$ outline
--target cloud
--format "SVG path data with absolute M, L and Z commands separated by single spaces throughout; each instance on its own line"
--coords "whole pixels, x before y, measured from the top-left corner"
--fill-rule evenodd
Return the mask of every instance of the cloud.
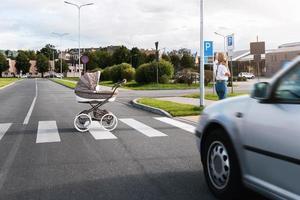
M 150 1 L 138 0 L 91 0 L 95 5 L 82 8 L 81 19 L 82 47 L 94 47 L 124 44 L 129 47 L 136 46 L 143 48 L 154 48 L 154 41 L 160 41 L 161 48 L 174 49 L 185 47 L 195 51 L 199 49 L 200 19 L 199 0 L 154 0 Z M 263 0 L 205 0 L 205 39 L 214 41 L 216 50 L 221 50 L 223 46 L 223 39 L 213 33 L 217 31 L 223 34 L 236 33 L 236 49 L 245 49 L 249 47 L 249 42 L 254 41 L 258 35 L 261 40 L 265 40 L 268 48 L 275 48 L 282 43 L 297 41 L 300 30 L 299 24 L 298 9 L 300 4 L 298 0 Z M 0 49 L 39 49 L 47 43 L 59 45 L 59 40 L 51 35 L 52 32 L 66 32 L 70 34 L 64 38 L 62 48 L 71 48 L 77 46 L 77 10 L 72 6 L 64 4 L 62 0 L 29 0 L 25 1 L 19 0 L 2 0 L 0 6 Z M 88 3 L 90 0 L 82 0 L 81 3 Z

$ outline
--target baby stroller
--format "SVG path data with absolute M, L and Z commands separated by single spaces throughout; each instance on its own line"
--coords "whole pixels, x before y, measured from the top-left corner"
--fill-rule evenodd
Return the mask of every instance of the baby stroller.
M 123 83 L 127 83 L 125 79 L 117 83 L 113 86 L 111 91 L 101 91 L 98 85 L 100 78 L 100 71 L 93 73 L 85 73 L 80 79 L 77 84 L 75 89 L 76 99 L 78 103 L 86 103 L 91 105 L 91 109 L 81 111 L 79 114 L 77 114 L 74 120 L 74 125 L 76 129 L 80 132 L 84 132 L 88 131 L 93 120 L 99 122 L 103 129 L 110 131 L 114 130 L 117 127 L 118 121 L 117 117 L 112 113 L 106 110 L 99 108 L 104 104 L 115 101 L 117 94 L 118 94 L 117 90 Z

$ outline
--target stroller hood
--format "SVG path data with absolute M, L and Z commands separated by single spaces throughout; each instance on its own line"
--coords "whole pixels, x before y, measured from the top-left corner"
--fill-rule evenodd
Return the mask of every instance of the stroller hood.
M 96 71 L 98 72 L 90 73 L 86 73 L 82 76 L 81 77 L 77 84 L 75 88 L 75 93 L 80 92 L 86 92 L 95 91 L 100 79 L 100 71 Z

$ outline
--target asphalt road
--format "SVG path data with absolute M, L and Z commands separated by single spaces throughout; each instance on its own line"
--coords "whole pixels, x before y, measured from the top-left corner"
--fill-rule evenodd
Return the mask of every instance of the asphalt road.
M 175 127 L 175 123 L 171 125 L 156 119 L 157 115 L 135 109 L 126 104 L 116 102 L 107 104 L 106 108 L 116 114 L 121 120 L 117 128 L 110 135 L 106 135 L 109 139 L 101 139 L 101 130 L 96 129 L 92 132 L 78 133 L 73 126 L 74 115 L 88 106 L 76 103 L 73 91 L 69 89 L 50 81 L 41 79 L 21 81 L 0 91 L 0 159 L 0 199 L 7 200 L 32 199 L 56 199 L 99 199 L 112 200 L 116 199 L 141 200 L 174 199 L 178 200 L 189 199 L 214 200 L 205 184 L 199 154 L 195 145 L 196 139 L 193 134 L 181 128 Z M 154 130 L 165 136 L 150 137 Z M 138 129 L 134 127 L 138 124 L 146 127 Z M 4 124 L 8 127 L 5 132 Z

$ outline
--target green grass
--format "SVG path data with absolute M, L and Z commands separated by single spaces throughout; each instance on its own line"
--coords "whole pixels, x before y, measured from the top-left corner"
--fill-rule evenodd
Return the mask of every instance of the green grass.
M 185 104 L 177 103 L 169 101 L 166 101 L 149 98 L 143 98 L 138 100 L 138 103 L 144 104 L 152 107 L 159 108 L 166 111 L 175 117 L 178 116 L 187 116 L 200 115 L 203 109 L 202 107 Z
M 131 81 L 122 86 L 124 87 L 123 88 L 135 90 L 167 90 L 186 89 L 194 89 L 199 87 L 199 84 L 193 84 L 190 86 L 189 86 L 186 84 L 178 84 L 173 83 L 161 84 L 152 83 L 146 84 L 141 84 L 134 81 Z M 108 86 L 112 86 L 114 82 L 110 81 L 102 81 L 101 80 L 100 85 Z
M 79 81 L 79 77 L 64 77 L 63 79 L 65 80 L 74 81 Z
M 205 99 L 209 100 L 213 100 L 217 101 L 218 99 L 218 98 L 217 94 L 216 94 L 209 93 L 205 95 Z M 183 96 L 183 97 L 192 98 L 200 98 L 200 97 L 199 93 L 193 93 L 195 94 L 191 94 Z M 245 95 L 245 93 L 228 93 L 227 97 L 233 97 L 238 96 Z
M 0 88 L 12 83 L 20 79 L 18 78 L 0 78 Z
M 74 89 L 75 88 L 77 83 L 75 82 L 71 82 L 67 80 L 67 81 L 63 79 L 50 79 L 53 80 L 55 82 L 70 88 Z

